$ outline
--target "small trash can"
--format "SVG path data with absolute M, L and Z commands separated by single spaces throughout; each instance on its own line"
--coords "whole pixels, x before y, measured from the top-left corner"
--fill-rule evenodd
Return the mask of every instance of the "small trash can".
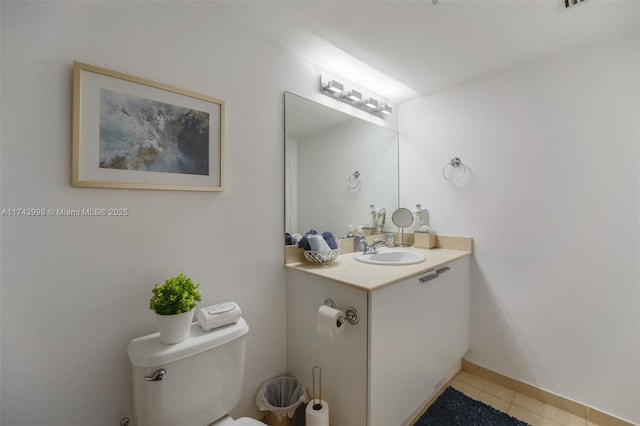
M 289 419 L 293 418 L 297 408 L 308 401 L 308 398 L 305 386 L 294 377 L 282 376 L 268 381 L 262 385 L 258 392 L 256 399 L 257 406 L 261 411 L 265 411 L 266 422 L 270 426 L 289 426 Z

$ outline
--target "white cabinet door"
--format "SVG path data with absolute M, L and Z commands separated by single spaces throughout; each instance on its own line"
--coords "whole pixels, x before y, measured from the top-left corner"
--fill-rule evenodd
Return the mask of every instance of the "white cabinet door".
M 470 298 L 469 293 L 469 257 L 467 256 L 439 268 L 440 273 L 431 271 L 414 278 L 376 290 L 370 295 L 369 318 L 370 333 L 369 408 L 369 426 L 404 425 L 412 416 L 435 392 L 450 371 L 460 360 L 469 347 Z
M 312 389 L 312 369 L 316 364 L 322 368 L 322 398 L 329 403 L 330 425 L 335 426 L 365 426 L 367 410 L 367 341 L 368 335 L 367 292 L 359 289 L 296 270 L 287 270 L 287 357 L 288 373 L 302 381 L 311 395 Z M 331 298 L 340 309 L 355 308 L 359 313 L 360 320 L 357 325 L 345 324 L 343 331 L 331 338 L 317 334 L 317 311 L 327 298 Z

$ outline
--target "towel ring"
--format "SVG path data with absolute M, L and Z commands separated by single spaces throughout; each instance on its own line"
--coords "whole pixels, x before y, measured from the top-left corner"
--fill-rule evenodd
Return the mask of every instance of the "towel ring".
M 453 182 L 460 180 L 464 176 L 466 172 L 466 167 L 458 157 L 455 157 L 445 164 L 442 170 L 443 177 L 448 181 Z M 453 178 L 447 175 L 446 171 L 448 167 L 457 168 L 459 167 L 462 166 L 462 171 L 457 177 Z
M 347 180 L 347 184 L 350 189 L 357 189 L 360 184 L 360 172 L 356 170 L 356 171 L 349 176 Z

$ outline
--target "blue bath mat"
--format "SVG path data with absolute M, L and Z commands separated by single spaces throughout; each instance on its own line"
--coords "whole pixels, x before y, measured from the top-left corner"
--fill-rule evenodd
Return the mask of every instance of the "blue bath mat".
M 472 399 L 453 388 L 448 387 L 436 400 L 419 419 L 413 426 L 531 426 L 526 423 L 516 419 L 500 411 L 481 402 Z

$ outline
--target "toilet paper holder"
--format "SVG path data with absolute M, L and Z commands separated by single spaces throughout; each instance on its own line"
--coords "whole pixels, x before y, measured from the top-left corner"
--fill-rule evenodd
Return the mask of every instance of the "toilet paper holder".
M 346 321 L 353 325 L 359 324 L 359 314 L 356 309 L 352 307 L 348 307 L 345 311 L 345 317 L 341 316 L 338 317 L 339 327 Z M 336 309 L 336 306 L 332 299 L 329 298 L 325 299 L 324 304 L 333 308 Z

